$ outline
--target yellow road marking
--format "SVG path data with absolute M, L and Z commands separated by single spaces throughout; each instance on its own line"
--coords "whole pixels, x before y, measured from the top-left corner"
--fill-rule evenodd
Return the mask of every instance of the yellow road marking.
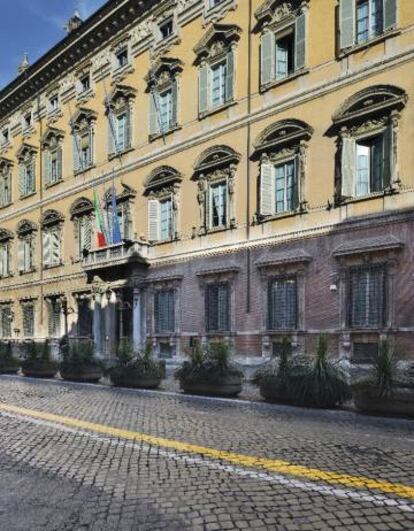
M 407 485 L 345 474 L 321 470 L 291 463 L 285 461 L 239 454 L 165 438 L 154 436 L 147 434 L 95 423 L 73 418 L 35 410 L 28 409 L 7 404 L 0 404 L 0 411 L 7 412 L 43 420 L 88 431 L 107 435 L 127 440 L 143 442 L 147 444 L 190 454 L 195 454 L 245 467 L 304 478 L 315 481 L 322 481 L 326 483 L 358 489 L 372 489 L 405 498 L 414 499 L 414 486 Z

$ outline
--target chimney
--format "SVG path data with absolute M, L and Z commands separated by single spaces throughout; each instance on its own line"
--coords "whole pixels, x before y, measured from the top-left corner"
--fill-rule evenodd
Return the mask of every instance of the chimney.
M 78 10 L 76 10 L 71 18 L 70 18 L 65 26 L 65 30 L 69 33 L 71 33 L 76 30 L 82 25 L 83 21 Z

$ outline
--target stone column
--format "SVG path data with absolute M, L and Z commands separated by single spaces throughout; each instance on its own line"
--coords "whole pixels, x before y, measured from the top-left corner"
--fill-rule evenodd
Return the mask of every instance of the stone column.
M 141 350 L 143 345 L 142 314 L 142 296 L 140 288 L 134 288 L 133 297 L 133 348 L 135 353 Z
M 115 352 L 116 347 L 115 343 L 116 321 L 115 323 L 116 315 L 116 304 L 117 300 L 115 291 L 108 290 L 104 295 L 105 319 L 105 354 L 107 358 L 110 358 Z
M 101 316 L 101 297 L 102 297 L 100 293 L 95 293 L 91 301 L 91 305 L 93 313 L 93 334 L 96 351 L 97 356 L 102 357 L 103 355 L 102 332 L 101 334 L 102 327 Z

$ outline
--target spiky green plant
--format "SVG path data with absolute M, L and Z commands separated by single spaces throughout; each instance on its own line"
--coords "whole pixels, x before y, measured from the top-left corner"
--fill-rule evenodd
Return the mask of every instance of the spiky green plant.
M 118 352 L 116 365 L 110 368 L 108 372 L 114 382 L 120 381 L 125 377 L 131 379 L 135 378 L 140 379 L 150 378 L 161 379 L 165 376 L 165 368 L 164 363 L 154 359 L 151 343 L 146 344 L 143 351 L 133 356 L 132 347 L 127 339 L 122 341 Z

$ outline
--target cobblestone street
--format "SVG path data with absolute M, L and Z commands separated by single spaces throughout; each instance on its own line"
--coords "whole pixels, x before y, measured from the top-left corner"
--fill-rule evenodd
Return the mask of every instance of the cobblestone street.
M 80 385 L 2 376 L 0 380 L 0 530 L 116 529 L 159 530 L 301 529 L 393 530 L 414 528 L 414 422 L 363 416 L 350 412 L 319 411 L 255 403 L 231 402 L 158 393 L 121 390 L 102 386 Z

